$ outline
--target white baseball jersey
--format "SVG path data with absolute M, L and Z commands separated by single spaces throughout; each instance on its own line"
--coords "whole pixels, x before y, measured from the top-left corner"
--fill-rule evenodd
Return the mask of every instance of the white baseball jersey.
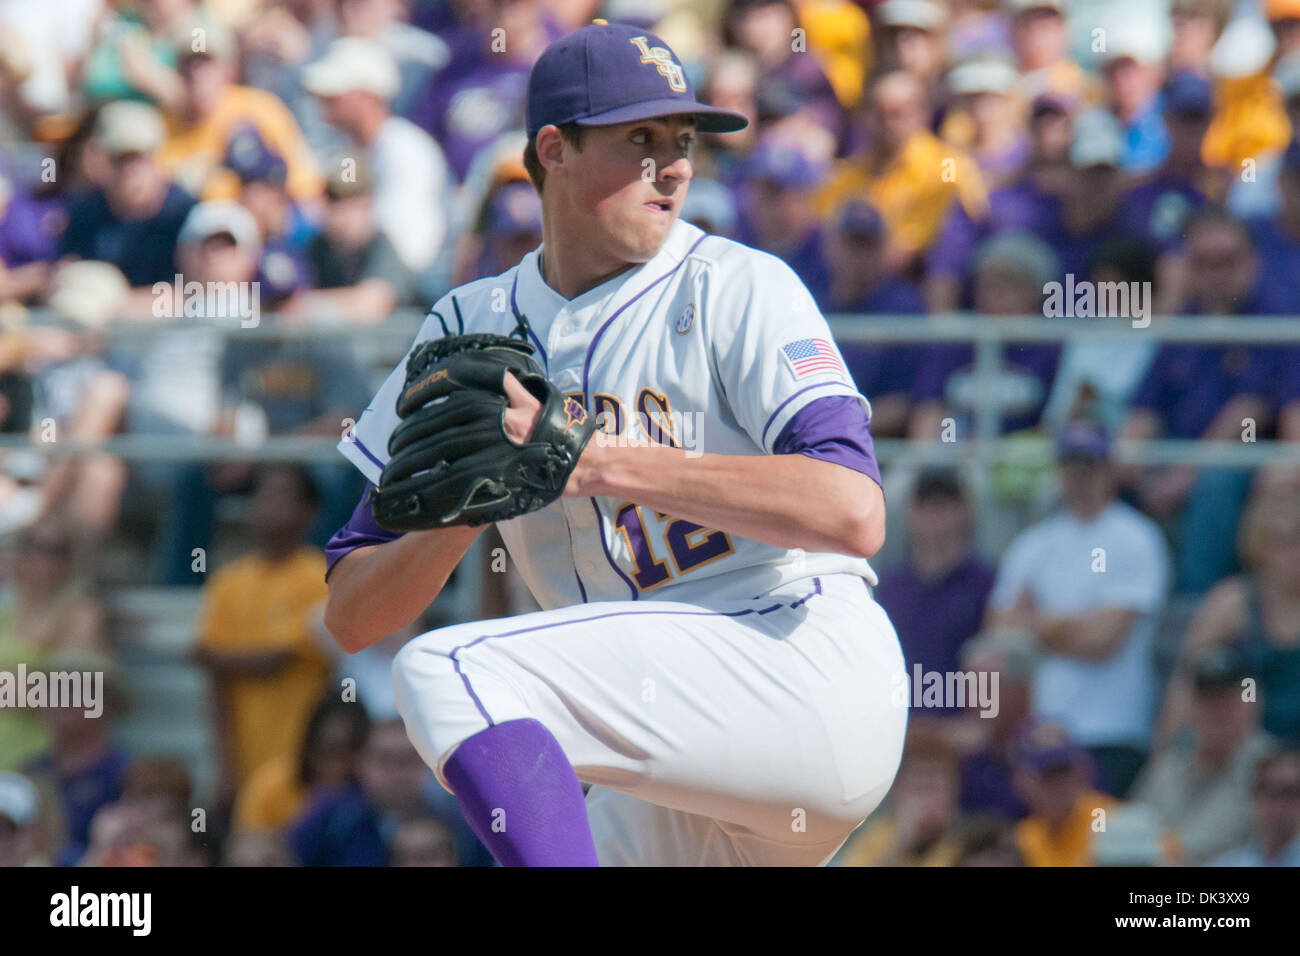
M 796 274 L 780 259 L 677 221 L 656 257 L 569 301 L 542 280 L 536 249 L 508 272 L 462 286 L 437 301 L 417 336 L 417 342 L 452 332 L 511 334 L 525 316 L 542 369 L 560 390 L 578 399 L 608 432 L 671 443 L 692 452 L 738 455 L 770 454 L 783 428 L 806 404 L 827 396 L 852 396 L 869 416 L 870 404 L 855 388 L 826 322 Z M 562 498 L 544 509 L 497 525 L 513 561 L 542 609 L 603 601 L 652 600 L 684 601 L 754 595 L 818 574 L 851 573 L 877 583 L 866 559 L 770 546 L 609 497 Z M 376 485 L 387 458 L 388 439 L 398 421 L 394 404 L 406 378 L 400 361 L 350 433 L 339 443 L 340 450 Z

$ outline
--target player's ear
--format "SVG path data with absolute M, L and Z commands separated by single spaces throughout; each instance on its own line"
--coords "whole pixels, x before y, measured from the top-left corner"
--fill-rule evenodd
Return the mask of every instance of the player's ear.
M 564 139 L 558 127 L 552 124 L 542 127 L 538 132 L 536 138 L 536 147 L 538 159 L 549 176 L 556 168 L 564 165 Z

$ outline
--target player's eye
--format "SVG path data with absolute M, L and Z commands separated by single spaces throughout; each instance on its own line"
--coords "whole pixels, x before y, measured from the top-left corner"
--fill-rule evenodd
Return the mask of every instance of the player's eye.
M 634 131 L 631 135 L 631 141 L 636 144 L 641 145 L 647 144 L 650 140 L 650 131 L 646 129 L 642 128 Z

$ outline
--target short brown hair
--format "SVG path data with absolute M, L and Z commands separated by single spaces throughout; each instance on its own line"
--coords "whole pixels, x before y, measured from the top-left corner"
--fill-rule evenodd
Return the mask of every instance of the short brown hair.
M 539 195 L 542 193 L 546 174 L 538 156 L 536 142 L 536 134 L 529 137 L 523 155 L 524 167 L 534 187 Z M 561 124 L 558 128 L 564 140 L 571 144 L 576 150 L 581 150 L 585 130 L 581 124 L 574 122 Z

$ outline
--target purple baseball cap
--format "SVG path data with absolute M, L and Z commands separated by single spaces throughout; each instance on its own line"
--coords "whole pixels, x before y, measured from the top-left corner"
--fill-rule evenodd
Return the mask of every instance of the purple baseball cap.
M 739 131 L 749 123 L 744 115 L 697 102 L 682 64 L 664 41 L 649 31 L 635 27 L 596 21 L 550 44 L 533 66 L 527 84 L 526 131 L 531 138 L 545 125 L 575 122 L 591 126 L 606 126 L 677 114 L 696 114 L 699 132 L 720 133 Z
M 1096 423 L 1084 420 L 1078 420 L 1066 424 L 1057 436 L 1057 458 L 1063 462 L 1099 462 L 1107 460 L 1110 454 L 1110 441 L 1105 429 Z

